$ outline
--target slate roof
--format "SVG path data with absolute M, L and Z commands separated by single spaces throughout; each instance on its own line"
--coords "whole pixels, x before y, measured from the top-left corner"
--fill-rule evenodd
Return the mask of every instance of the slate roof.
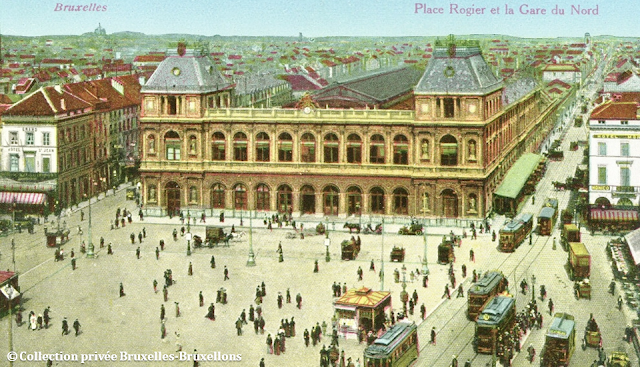
M 227 88 L 231 85 L 222 75 L 214 64 L 206 56 L 187 55 L 183 56 L 176 55 L 170 56 L 160 63 L 149 80 L 142 88 L 142 93 L 194 93 L 199 94 L 213 92 Z M 180 72 L 177 76 L 173 73 L 177 68 Z
M 415 89 L 415 94 L 443 94 L 484 95 L 502 88 L 502 81 L 497 78 L 492 72 L 481 53 L 479 47 L 472 46 L 456 48 L 454 57 L 449 57 L 447 47 L 436 47 L 433 54 L 433 57 Z M 453 68 L 453 73 L 449 72 Z
M 412 67 L 403 67 L 362 76 L 349 80 L 331 84 L 315 95 L 314 98 L 318 101 L 324 98 L 330 99 L 337 96 L 335 89 L 345 89 L 350 90 L 361 96 L 363 101 L 370 103 L 380 103 L 399 96 L 412 90 L 423 74 L 422 70 Z

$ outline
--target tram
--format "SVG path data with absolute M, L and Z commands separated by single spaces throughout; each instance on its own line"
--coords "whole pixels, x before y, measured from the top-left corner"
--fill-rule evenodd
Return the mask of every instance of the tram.
M 487 271 L 479 281 L 471 285 L 467 293 L 468 297 L 468 309 L 467 314 L 469 319 L 475 321 L 482 308 L 489 302 L 491 298 L 505 290 L 507 286 L 507 280 L 501 272 L 497 271 Z
M 515 299 L 508 295 L 499 295 L 492 298 L 490 302 L 484 307 L 478 316 L 476 323 L 474 345 L 477 353 L 490 354 L 497 350 L 498 344 L 498 337 L 503 335 L 505 332 L 510 333 L 515 322 Z
M 531 231 L 533 226 L 533 215 L 529 213 L 522 213 L 512 220 L 505 224 L 499 233 L 499 250 L 505 252 L 513 252 L 522 242 Z
M 545 344 L 541 354 L 541 366 L 545 367 L 564 366 L 568 366 L 571 357 L 575 349 L 575 322 L 573 316 L 565 313 L 556 313 L 552 321 L 545 338 Z
M 419 344 L 416 324 L 412 322 L 399 321 L 394 325 L 389 328 L 386 332 L 365 349 L 364 354 L 364 367 L 404 367 L 411 366 L 418 357 L 419 353 Z
M 545 202 L 538 215 L 538 234 L 542 236 L 549 236 L 553 230 L 553 227 L 557 218 L 558 207 L 558 203 L 557 199 L 547 198 Z

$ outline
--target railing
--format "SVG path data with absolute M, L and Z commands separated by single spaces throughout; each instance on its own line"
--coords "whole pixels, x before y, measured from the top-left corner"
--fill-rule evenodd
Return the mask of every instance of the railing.
M 360 120 L 393 121 L 411 122 L 415 120 L 415 112 L 407 110 L 366 110 L 344 109 L 314 109 L 307 113 L 299 109 L 279 109 L 227 108 L 225 109 L 208 109 L 205 114 L 204 118 L 236 119 L 248 119 L 285 120 L 293 119 L 298 120 L 329 120 L 333 119 Z
M 618 193 L 634 193 L 635 191 L 635 187 L 633 186 L 617 186 L 614 190 Z
M 9 178 L 16 181 L 40 182 L 55 179 L 58 177 L 58 173 L 47 173 L 25 172 L 18 172 L 4 171 L 0 171 L 0 177 Z

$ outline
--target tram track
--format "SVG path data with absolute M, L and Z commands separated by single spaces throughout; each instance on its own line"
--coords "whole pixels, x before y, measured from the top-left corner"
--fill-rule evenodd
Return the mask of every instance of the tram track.
M 536 243 L 532 245 L 529 249 L 508 273 L 503 272 L 507 279 L 517 276 L 516 272 L 520 269 L 522 264 L 526 259 L 530 259 L 529 264 L 524 268 L 525 272 L 533 265 L 543 252 L 550 240 L 552 240 L 552 236 L 545 236 L 546 238 L 540 246 L 536 246 L 540 240 L 540 236 L 536 239 Z M 464 352 L 473 341 L 473 336 L 467 339 L 464 344 L 453 352 L 450 350 L 455 346 L 460 346 L 459 342 L 449 344 L 445 349 L 436 356 L 429 359 L 434 365 L 440 365 L 439 363 L 445 361 L 445 355 L 452 354 L 458 356 Z M 467 302 L 463 302 L 462 306 L 457 309 L 437 330 L 443 330 L 455 320 L 457 320 L 461 312 L 466 310 Z M 457 332 L 453 338 L 453 340 L 459 341 L 461 337 L 469 333 L 468 329 L 474 325 L 474 322 L 467 320 L 466 325 Z M 426 321 L 430 318 L 434 317 L 434 314 L 442 309 L 443 303 L 423 322 L 418 327 L 418 332 L 428 333 L 425 329 Z M 516 251 L 502 261 L 499 265 L 493 268 L 500 269 L 510 260 L 516 255 Z M 531 260 L 529 256 L 533 252 L 536 247 L 540 247 Z M 421 347 L 419 351 L 421 354 L 429 344 L 428 342 Z M 478 357 L 478 353 L 474 352 L 472 362 Z M 514 292 L 517 294 L 517 287 Z M 466 314 L 462 316 L 466 319 Z M 514 283 L 513 286 L 518 287 Z

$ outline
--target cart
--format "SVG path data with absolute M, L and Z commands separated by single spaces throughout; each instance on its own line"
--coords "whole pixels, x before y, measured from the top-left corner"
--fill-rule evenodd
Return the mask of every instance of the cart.
M 421 235 L 423 232 L 423 227 L 421 223 L 420 225 L 417 221 L 413 220 L 409 226 L 404 226 L 397 232 L 401 235 Z
M 587 347 L 598 348 L 602 346 L 602 340 L 600 331 L 596 331 L 585 331 L 585 333 L 583 343 L 583 351 Z
M 205 240 L 209 247 L 213 247 L 213 246 L 218 244 L 220 241 L 224 241 L 226 236 L 222 227 L 212 226 L 207 226 L 205 230 Z
M 405 253 L 405 249 L 403 248 L 398 247 L 394 246 L 390 254 L 390 261 L 392 262 L 396 261 L 398 262 L 402 262 L 404 261 Z
M 341 248 L 342 254 L 341 259 L 344 260 L 355 260 L 359 252 L 359 249 L 355 240 L 344 240 L 341 244 Z
M 615 351 L 617 352 L 612 352 L 609 356 L 607 360 L 607 367 L 626 367 L 630 366 L 630 361 L 628 356 L 625 352 L 621 352 Z
M 576 298 L 577 299 L 584 298 L 591 299 L 591 285 L 589 281 L 589 279 L 584 279 L 581 281 L 576 281 L 574 284 L 574 291 Z
M 57 247 L 62 245 L 69 241 L 70 230 L 68 229 L 63 230 L 61 229 L 54 232 L 48 232 L 47 228 L 45 228 L 46 243 L 48 247 Z
M 438 247 L 438 263 L 445 265 L 454 262 L 454 255 L 453 242 L 446 240 L 446 236 Z

